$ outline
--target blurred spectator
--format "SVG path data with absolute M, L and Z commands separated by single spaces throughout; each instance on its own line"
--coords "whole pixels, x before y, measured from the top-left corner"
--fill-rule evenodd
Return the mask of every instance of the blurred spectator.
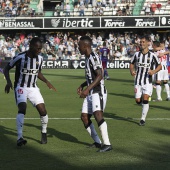
M 126 6 L 126 14 L 128 17 L 131 13 L 130 12 L 130 8 L 128 3 Z
M 154 15 L 155 13 L 156 8 L 157 10 L 157 6 L 155 2 L 151 4 L 151 14 Z
M 61 7 L 60 4 L 57 4 L 55 8 L 55 13 L 56 11 L 55 16 L 60 16 Z
M 99 9 L 99 16 L 103 16 L 104 12 L 103 8 L 101 6 Z
M 84 16 L 84 12 L 85 6 L 84 5 L 80 5 L 79 10 L 80 14 L 79 12 L 79 16 Z
M 67 17 L 70 16 L 70 4 L 68 2 L 65 7 L 65 13 Z
M 79 0 L 74 0 L 74 8 L 77 7 L 77 6 L 79 2 Z
M 126 8 L 127 7 L 123 6 L 122 11 L 122 15 L 124 16 L 128 15 L 126 13 Z
M 89 0 L 84 0 L 84 4 L 86 8 L 88 8 Z
M 157 9 L 160 10 L 162 6 L 162 4 L 158 3 L 157 5 Z
M 121 52 L 117 51 L 115 51 L 114 55 L 113 53 L 113 57 L 116 61 L 116 59 L 120 59 L 122 55 Z
M 93 16 L 98 16 L 99 14 L 99 10 L 97 6 L 96 6 L 94 7 L 93 8 Z
M 122 11 L 120 7 L 118 7 L 117 12 L 116 16 L 117 15 L 118 16 L 122 16 Z
M 151 9 L 150 10 L 151 6 L 149 1 L 145 7 L 145 15 L 150 15 Z

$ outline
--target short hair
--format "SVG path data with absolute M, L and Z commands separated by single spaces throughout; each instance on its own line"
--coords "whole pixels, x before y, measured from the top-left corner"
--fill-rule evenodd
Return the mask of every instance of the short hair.
M 156 45 L 154 46 L 159 47 L 160 46 L 160 42 L 158 41 L 153 41 L 153 45 Z
M 90 44 L 92 44 L 92 39 L 88 36 L 83 36 L 79 39 L 82 41 L 85 41 L 89 43 Z
M 38 37 L 33 37 L 30 42 L 30 45 L 35 45 L 37 42 L 42 43 L 41 39 Z
M 103 42 L 103 46 L 106 46 L 106 42 Z
M 144 39 L 148 41 L 150 41 L 150 36 L 146 35 L 144 35 L 140 37 L 140 39 Z

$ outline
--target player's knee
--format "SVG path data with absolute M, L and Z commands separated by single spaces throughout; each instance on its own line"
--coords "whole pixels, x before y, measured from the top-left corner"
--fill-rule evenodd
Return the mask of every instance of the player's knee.
M 141 101 L 136 101 L 136 102 L 139 106 L 141 103 Z
M 18 105 L 18 113 L 24 114 L 25 116 L 26 112 L 26 103 L 24 102 L 20 103 Z
M 47 114 L 47 113 L 46 109 L 41 109 L 39 113 L 40 113 L 40 116 L 46 116 Z
M 148 100 L 143 100 L 143 104 L 148 104 L 149 103 Z
M 139 106 L 142 102 L 142 100 L 140 99 L 136 99 L 136 102 Z
M 169 82 L 165 81 L 163 83 L 164 85 L 168 83 Z
M 25 115 L 26 114 L 26 110 L 18 110 L 18 114 L 24 114 Z
M 87 124 L 89 119 L 88 120 L 88 115 L 86 114 L 81 114 L 81 120 L 86 124 Z

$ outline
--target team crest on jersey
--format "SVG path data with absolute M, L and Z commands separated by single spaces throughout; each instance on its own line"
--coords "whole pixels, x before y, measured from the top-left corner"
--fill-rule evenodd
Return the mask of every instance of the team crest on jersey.
M 150 62 L 150 58 L 147 58 L 147 62 Z

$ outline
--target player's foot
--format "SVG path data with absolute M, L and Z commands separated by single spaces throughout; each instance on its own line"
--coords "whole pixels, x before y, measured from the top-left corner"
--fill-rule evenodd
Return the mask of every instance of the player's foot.
M 158 99 L 152 101 L 157 102 L 163 101 L 162 100 L 162 98 Z
M 47 134 L 45 133 L 41 133 L 41 144 L 47 144 Z
M 112 146 L 110 145 L 103 145 L 100 150 L 97 151 L 100 152 L 106 152 L 112 150 Z
M 109 80 L 110 79 L 109 75 L 106 79 L 107 80 Z
M 89 146 L 87 147 L 90 148 L 101 148 L 102 146 L 102 144 L 95 142 Z
M 167 99 L 166 97 L 166 101 L 170 101 L 170 97 L 168 97 Z
M 28 142 L 22 138 L 21 138 L 17 140 L 17 146 L 21 146 L 26 144 Z
M 140 120 L 139 125 L 140 126 L 144 126 L 145 125 L 145 121 L 144 120 Z

